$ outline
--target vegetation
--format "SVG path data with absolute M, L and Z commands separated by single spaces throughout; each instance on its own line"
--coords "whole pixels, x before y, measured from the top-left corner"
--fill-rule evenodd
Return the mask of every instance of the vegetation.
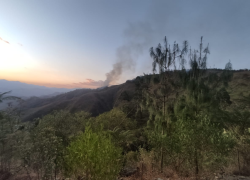
M 204 176 L 208 177 L 219 170 L 227 171 L 236 174 L 247 175 L 250 171 L 250 100 L 249 87 L 241 81 L 237 82 L 234 78 L 241 79 L 234 72 L 230 60 L 225 66 L 225 70 L 207 70 L 207 63 L 209 52 L 209 46 L 203 47 L 203 38 L 201 38 L 198 50 L 189 49 L 188 42 L 184 40 L 182 48 L 175 42 L 171 48 L 165 36 L 163 47 L 160 43 L 156 48 L 150 48 L 150 55 L 153 60 L 152 66 L 153 74 L 139 77 L 132 81 L 135 87 L 135 92 L 122 91 L 113 109 L 95 117 L 91 117 L 89 113 L 81 111 L 73 113 L 63 110 L 55 111 L 31 122 L 21 123 L 17 112 L 8 110 L 0 113 L 0 137 L 1 143 L 0 152 L 1 172 L 10 172 L 15 175 L 22 173 L 30 179 L 52 179 L 65 178 L 94 180 L 103 179 L 111 180 L 123 175 L 130 175 L 134 173 L 134 177 L 140 179 L 152 178 L 156 176 L 163 177 L 187 177 L 199 179 Z M 237 90 L 239 83 L 244 84 L 244 88 Z M 248 80 L 249 73 L 240 76 Z M 130 168 L 135 169 L 131 174 Z M 4 93 L 0 97 L 3 101 Z M 187 63 L 189 66 L 186 70 Z
M 72 141 L 67 149 L 66 160 L 67 167 L 69 172 L 74 174 L 75 178 L 80 177 L 84 177 L 88 180 L 90 179 L 101 180 L 101 179 L 106 180 L 115 179 L 119 172 L 121 168 L 121 148 L 115 146 L 115 144 L 111 141 L 111 137 L 105 134 L 102 130 L 98 133 L 94 133 L 90 128 L 90 126 L 87 126 L 84 133 L 79 136 L 76 140 Z

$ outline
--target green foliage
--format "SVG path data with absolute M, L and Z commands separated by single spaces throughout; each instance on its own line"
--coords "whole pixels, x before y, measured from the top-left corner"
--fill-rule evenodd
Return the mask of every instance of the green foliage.
M 69 143 L 71 138 L 73 137 L 82 131 L 83 131 L 85 126 L 89 119 L 90 115 L 89 113 L 82 111 L 73 114 L 67 111 L 59 110 L 61 111 L 55 111 L 47 115 L 42 118 L 36 119 L 38 123 L 37 127 L 40 129 L 51 127 L 55 130 L 55 135 L 59 137 L 63 140 L 63 143 L 66 147 Z
M 113 138 L 112 138 L 116 145 L 122 147 L 124 151 L 130 150 L 132 145 L 133 144 L 134 144 L 136 140 L 135 138 L 133 129 L 137 126 L 136 125 L 135 121 L 131 120 L 131 119 L 126 117 L 126 114 L 122 111 L 118 109 L 112 109 L 111 111 L 101 114 L 95 118 L 91 118 L 90 122 L 92 129 L 96 132 L 98 132 L 101 128 L 109 133 Z
M 121 168 L 121 149 L 116 147 L 112 142 L 110 136 L 108 136 L 102 131 L 95 133 L 90 129 L 90 126 L 87 126 L 84 133 L 80 135 L 77 139 L 70 143 L 69 147 L 67 149 L 67 153 L 66 157 L 67 166 L 66 168 L 69 173 L 74 174 L 75 177 L 84 177 L 88 180 L 110 180 L 116 178 Z
M 211 170 L 214 170 L 220 166 L 225 164 L 227 156 L 232 149 L 234 144 L 232 137 L 228 134 L 221 128 L 217 124 L 212 122 L 207 116 L 199 116 L 198 120 L 187 119 L 179 119 L 176 123 L 176 135 L 174 136 L 178 138 L 178 147 L 177 151 L 180 156 L 185 160 L 184 164 L 188 164 L 189 168 L 198 166 L 199 170 L 201 170 L 204 168 L 214 168 Z
M 17 145 L 15 137 L 15 132 L 18 130 L 19 126 L 19 115 L 18 117 L 15 111 L 14 111 L 10 108 L 6 109 L 8 110 L 1 112 L 0 110 L 0 169 L 3 170 L 10 170 L 11 166 L 15 167 L 15 164 L 13 163 L 16 155 L 17 155 Z
M 63 159 L 66 147 L 69 145 L 72 139 L 83 131 L 86 124 L 90 115 L 87 113 L 82 111 L 77 113 L 72 114 L 66 111 L 55 111 L 47 115 L 42 118 L 36 119 L 34 127 L 30 130 L 29 138 L 26 142 L 26 147 L 23 147 L 22 157 L 25 165 L 29 170 L 36 172 L 38 178 L 47 179 L 56 178 L 57 174 L 61 171 L 65 163 Z
M 96 117 L 91 119 L 90 122 L 92 124 L 92 128 L 97 129 L 97 131 L 100 127 L 100 125 L 102 125 L 104 130 L 113 130 L 116 128 L 123 130 L 133 129 L 135 126 L 135 122 L 127 117 L 125 113 L 122 111 L 118 109 L 112 109 L 111 111 L 103 113 Z
M 155 50 L 151 47 L 150 51 L 150 55 L 153 59 L 153 72 L 156 72 L 156 65 L 158 65 L 161 78 L 157 89 L 149 90 L 145 94 L 146 104 L 151 115 L 150 117 L 151 121 L 150 126 L 148 126 L 147 135 L 151 148 L 154 148 L 159 160 L 161 161 L 161 172 L 164 165 L 172 165 L 178 169 L 190 169 L 194 167 L 195 174 L 198 175 L 204 167 L 214 167 L 215 162 L 218 165 L 225 161 L 227 153 L 232 150 L 233 142 L 231 136 L 223 134 L 223 126 L 227 122 L 222 118 L 224 114 L 223 109 L 231 104 L 230 97 L 225 85 L 230 79 L 230 73 L 219 75 L 207 72 L 207 57 L 210 52 L 208 44 L 204 49 L 201 36 L 199 51 L 190 49 L 189 58 L 190 71 L 186 71 L 184 67 L 184 56 L 187 52 L 187 47 L 183 46 L 183 53 L 176 48 L 173 48 L 172 54 L 169 48 L 163 51 L 160 44 Z M 179 52 L 183 60 L 179 65 L 183 68 L 180 72 L 172 73 L 168 70 L 171 65 L 175 66 L 174 60 Z M 175 87 L 183 87 L 178 91 Z M 169 66 L 164 66 L 165 60 Z M 167 61 L 166 56 L 170 57 Z M 177 47 L 175 43 L 173 47 Z M 178 74 L 178 77 L 173 74 Z
M 246 110 L 237 110 L 237 109 L 232 112 L 228 112 L 227 116 L 228 120 L 227 124 L 227 131 L 234 139 L 236 143 L 233 153 L 238 159 L 239 172 L 240 173 L 241 169 L 244 168 L 248 170 L 249 170 L 250 162 L 250 112 Z M 242 164 L 239 160 L 241 158 L 243 163 Z
M 224 131 L 218 124 L 214 123 L 206 116 L 199 116 L 196 120 L 180 118 L 176 121 L 171 123 L 171 136 L 166 134 L 162 134 L 160 131 L 148 130 L 147 133 L 151 149 L 154 149 L 156 157 L 159 161 L 161 155 L 160 153 L 161 149 L 162 151 L 169 155 L 164 156 L 164 164 L 167 166 L 171 166 L 175 168 L 178 172 L 186 174 L 186 171 L 192 170 L 191 175 L 195 170 L 196 165 L 200 172 L 207 170 L 213 171 L 222 166 L 226 164 L 228 155 L 232 150 L 234 146 L 235 142 L 232 135 Z
M 130 101 L 131 99 L 131 95 L 129 95 L 127 91 L 123 91 L 120 96 L 119 99 L 127 101 Z
M 31 147 L 27 148 L 26 153 L 24 158 L 24 162 L 26 166 L 32 168 L 37 174 L 38 178 L 47 179 L 49 179 L 55 175 L 57 170 L 60 166 L 60 162 L 62 161 L 62 155 L 63 149 L 62 140 L 60 137 L 56 136 L 56 131 L 54 128 L 50 127 L 36 127 L 31 133 L 30 138 L 31 136 L 30 146 Z

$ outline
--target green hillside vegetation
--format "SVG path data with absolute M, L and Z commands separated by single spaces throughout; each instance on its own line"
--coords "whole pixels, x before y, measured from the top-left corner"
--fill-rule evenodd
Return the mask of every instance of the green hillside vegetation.
M 175 43 L 170 47 L 165 37 L 163 44 L 159 44 L 156 48 L 150 48 L 150 55 L 153 61 L 152 66 L 152 74 L 138 77 L 119 86 L 108 87 L 102 90 L 93 91 L 88 90 L 81 95 L 80 89 L 74 96 L 71 94 L 61 95 L 45 101 L 33 101 L 33 108 L 41 109 L 28 117 L 37 117 L 30 121 L 20 122 L 20 112 L 12 107 L 0 113 L 0 179 L 61 179 L 114 180 L 118 177 L 127 176 L 131 179 L 152 179 L 157 177 L 174 179 L 181 178 L 193 179 L 214 178 L 214 173 L 225 173 L 250 176 L 250 71 L 245 70 L 237 71 L 233 70 L 231 61 L 225 65 L 225 69 L 207 69 L 207 62 L 210 51 L 208 45 L 203 47 L 202 36 L 198 50 L 189 49 L 188 41 L 184 41 L 181 47 Z M 91 114 L 91 109 L 83 111 L 81 107 L 66 105 L 66 100 L 77 104 L 84 100 L 84 96 L 89 104 L 89 108 L 102 108 L 101 113 Z M 59 98 L 67 98 L 62 100 L 60 105 Z M 26 111 L 33 111 L 26 106 Z M 50 103 L 56 102 L 57 106 Z M 94 102 L 91 102 L 91 96 Z
M 127 84 L 113 86 L 106 88 L 90 90 L 92 89 L 80 89 L 76 90 L 63 94 L 50 98 L 41 98 L 33 97 L 23 102 L 20 108 L 22 112 L 23 116 L 21 117 L 22 121 L 31 121 L 37 117 L 41 117 L 45 115 L 50 113 L 55 110 L 59 110 L 63 109 L 69 111 L 73 113 L 83 110 L 91 113 L 94 117 L 102 113 L 109 111 L 118 104 L 120 94 L 124 91 L 130 91 L 134 89 L 134 83 L 125 83 Z

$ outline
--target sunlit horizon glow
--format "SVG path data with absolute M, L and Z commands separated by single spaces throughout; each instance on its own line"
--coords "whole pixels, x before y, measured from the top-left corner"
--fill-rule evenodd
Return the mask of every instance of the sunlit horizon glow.
M 71 89 L 86 88 L 95 89 L 101 87 L 103 86 L 101 85 L 95 85 L 91 84 L 87 79 L 85 82 L 76 83 L 68 82 L 56 82 L 52 80 L 51 82 L 49 81 L 36 81 L 28 80 L 17 78 L 2 78 L 0 79 L 11 81 L 17 81 L 23 83 L 36 85 L 41 86 L 57 88 L 64 88 Z M 2 75 L 1 77 L 3 77 Z
M 36 62 L 26 53 L 23 51 L 21 47 L 17 47 L 21 45 L 15 44 L 13 44 L 10 42 L 1 38 L 0 39 L 0 44 L 1 54 L 0 52 L 1 63 L 0 70 L 19 70 L 22 68 L 28 68 L 37 66 Z
M 0 47 L 1 51 L 0 56 L 1 61 L 0 72 L 1 78 L 10 81 L 17 81 L 29 84 L 32 84 L 41 86 L 61 88 L 75 89 L 76 88 L 97 88 L 101 86 L 97 84 L 92 85 L 94 80 L 85 79 L 87 80 L 82 83 L 78 83 L 76 78 L 63 76 L 58 72 L 52 70 L 48 67 L 44 67 L 36 61 L 27 53 L 22 49 L 23 44 L 10 42 L 6 40 L 0 36 Z
M 84 1 L 80 0 L 70 1 L 66 0 L 50 1 L 11 0 L 13 1 L 1 1 L 0 22 L 0 79 L 5 79 L 9 81 L 17 81 L 50 87 L 79 88 L 97 88 L 107 84 L 111 85 L 123 83 L 128 79 L 132 79 L 138 76 L 152 72 L 152 60 L 149 54 L 149 48 L 163 42 L 164 35 L 171 46 L 175 42 L 181 46 L 183 41 L 187 40 L 192 48 L 199 49 L 200 37 L 203 36 L 204 46 L 209 43 L 210 51 L 208 58 L 208 68 L 214 67 L 223 68 L 230 58 L 234 69 L 250 68 L 250 63 L 248 55 L 250 46 L 250 26 L 248 22 L 250 1 L 246 0 L 236 1 L 218 0 L 196 0 L 184 1 L 158 0 L 157 2 L 150 0 L 139 1 L 129 0 L 124 1 L 108 0 Z

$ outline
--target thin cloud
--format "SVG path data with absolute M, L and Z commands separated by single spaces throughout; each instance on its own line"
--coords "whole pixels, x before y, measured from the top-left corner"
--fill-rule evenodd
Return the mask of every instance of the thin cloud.
M 0 37 L 0 41 L 1 40 L 6 43 L 9 44 L 11 44 L 9 42 L 5 40 Z

